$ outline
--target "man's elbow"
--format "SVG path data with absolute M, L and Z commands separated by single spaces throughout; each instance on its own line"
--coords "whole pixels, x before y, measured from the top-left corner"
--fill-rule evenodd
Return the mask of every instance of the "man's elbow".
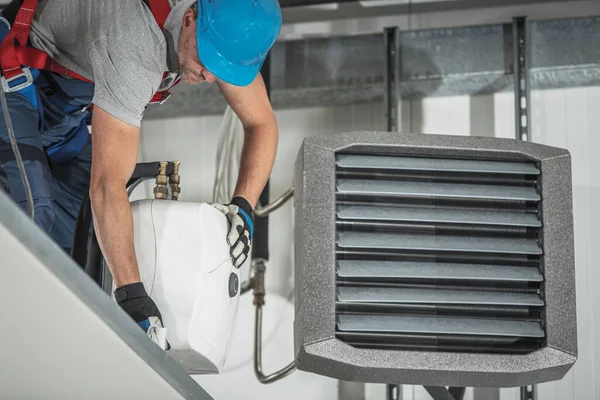
M 126 191 L 126 187 L 122 182 L 106 177 L 99 177 L 97 178 L 92 178 L 90 184 L 89 195 L 92 209 L 97 208 L 109 203 L 113 200 L 122 196 Z
M 266 118 L 263 120 L 259 121 L 249 124 L 245 127 L 245 132 L 250 135 L 266 135 L 273 138 L 277 138 L 279 133 L 278 126 L 277 122 L 275 118 Z

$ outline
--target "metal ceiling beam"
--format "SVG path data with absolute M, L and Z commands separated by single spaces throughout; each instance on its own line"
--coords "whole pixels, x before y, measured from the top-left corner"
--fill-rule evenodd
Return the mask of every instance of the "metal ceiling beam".
M 398 0 L 377 5 L 377 1 L 354 1 L 344 0 L 340 1 L 318 0 L 280 0 L 283 9 L 284 23 L 289 24 L 305 22 L 330 21 L 353 18 L 370 18 L 393 15 L 401 15 L 464 11 L 465 10 L 481 10 L 486 8 L 551 4 L 552 3 L 570 3 L 584 2 L 588 0 L 410 0 Z M 314 6 L 330 4 L 333 7 L 316 7 Z
M 341 3 L 356 2 L 356 0 L 338 0 L 334 1 L 328 0 L 280 0 L 279 3 L 282 8 L 293 7 L 311 6 L 316 5 L 328 4 L 337 3 Z
M 398 93 L 403 100 L 455 95 L 477 95 L 513 90 L 513 44 L 512 21 L 502 24 L 399 32 L 399 75 Z M 386 77 L 384 50 L 384 33 L 352 36 L 296 40 L 277 43 L 272 50 L 271 99 L 276 109 L 318 106 L 334 106 L 364 103 L 383 103 Z M 528 21 L 528 31 L 531 50 L 529 64 L 529 80 L 532 90 L 600 85 L 600 17 L 539 21 Z M 226 104 L 216 85 L 195 86 L 179 85 L 168 102 L 159 107 L 151 106 L 146 113 L 146 119 L 222 114 Z

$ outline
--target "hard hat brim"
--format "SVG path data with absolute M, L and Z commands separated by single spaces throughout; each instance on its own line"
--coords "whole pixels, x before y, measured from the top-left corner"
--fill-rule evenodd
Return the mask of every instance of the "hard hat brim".
M 203 66 L 220 80 L 236 86 L 248 86 L 255 80 L 262 66 L 264 59 L 258 63 L 247 65 L 236 64 L 232 63 L 223 56 L 217 50 L 207 38 L 202 34 L 201 24 L 197 24 L 197 48 L 199 60 Z

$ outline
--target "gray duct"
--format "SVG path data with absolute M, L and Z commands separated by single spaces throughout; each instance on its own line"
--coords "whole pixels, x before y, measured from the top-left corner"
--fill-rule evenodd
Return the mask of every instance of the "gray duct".
M 297 368 L 347 381 L 449 386 L 515 387 L 561 379 L 577 359 L 574 256 L 570 154 L 565 150 L 522 141 L 489 138 L 370 132 L 357 132 L 305 140 L 297 159 L 295 181 L 295 278 L 296 286 L 295 351 Z

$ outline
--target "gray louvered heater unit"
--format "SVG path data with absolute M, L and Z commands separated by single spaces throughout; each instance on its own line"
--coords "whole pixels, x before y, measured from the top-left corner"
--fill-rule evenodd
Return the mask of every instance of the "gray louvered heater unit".
M 295 241 L 296 305 L 295 338 L 297 368 L 349 381 L 456 386 L 514 387 L 560 379 L 575 362 L 577 353 L 576 332 L 574 258 L 570 154 L 565 150 L 537 144 L 501 139 L 372 132 L 356 132 L 305 141 L 297 159 L 295 182 Z

